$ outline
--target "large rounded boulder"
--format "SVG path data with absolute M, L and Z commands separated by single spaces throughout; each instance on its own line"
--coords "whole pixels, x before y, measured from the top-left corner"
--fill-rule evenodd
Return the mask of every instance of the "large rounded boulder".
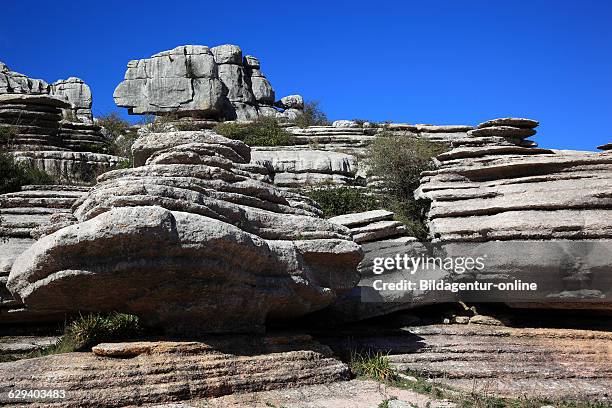
M 307 201 L 257 179 L 258 167 L 249 163 L 249 147 L 208 132 L 189 132 L 191 139 L 177 133 L 143 135 L 135 147 L 147 145 L 146 139 L 158 140 L 159 150 L 149 148 L 141 157 L 145 166 L 106 173 L 99 177 L 98 184 L 75 204 L 73 213 L 78 222 L 41 238 L 15 261 L 7 285 L 11 292 L 33 310 L 72 312 L 120 311 L 138 314 L 146 323 L 163 327 L 168 331 L 182 333 L 258 332 L 263 330 L 267 321 L 289 319 L 324 308 L 356 285 L 358 278 L 356 267 L 362 257 L 361 248 L 352 241 L 348 230 L 320 218 L 319 211 Z

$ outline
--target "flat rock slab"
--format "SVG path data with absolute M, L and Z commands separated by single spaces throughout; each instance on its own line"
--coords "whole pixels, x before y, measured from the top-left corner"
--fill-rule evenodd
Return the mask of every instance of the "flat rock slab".
M 384 210 L 374 210 L 365 212 L 345 214 L 327 219 L 331 222 L 349 227 L 366 224 L 379 221 L 389 220 L 393 220 L 394 213 L 390 211 Z
M 407 327 L 394 334 L 361 335 L 351 332 L 349 342 L 345 336 L 343 346 L 376 350 L 388 353 L 393 366 L 398 370 L 433 379 L 438 383 L 459 389 L 469 393 L 476 387 L 477 391 L 504 397 L 515 398 L 525 395 L 555 400 L 560 399 L 608 403 L 612 402 L 612 332 L 585 330 L 514 328 L 468 324 L 464 325 L 438 325 Z M 326 340 L 335 350 L 339 346 Z
M 481 123 L 476 127 L 483 128 L 497 126 L 509 126 L 521 128 L 534 128 L 538 126 L 539 122 L 535 120 L 523 118 L 515 118 L 510 117 L 506 118 L 500 118 L 491 120 Z
M 605 151 L 612 150 L 612 142 L 604 144 L 603 145 L 597 146 L 597 149 Z
M 496 136 L 505 137 L 526 138 L 532 136 L 536 134 L 536 130 L 529 128 L 522 128 L 511 126 L 503 126 L 500 125 L 496 126 L 491 126 L 480 128 L 475 129 L 467 132 L 468 136 L 473 137 L 479 137 Z
M 196 399 L 188 401 L 182 406 L 163 405 L 151 406 L 147 408 L 229 408 L 233 407 L 266 408 L 272 407 L 297 408 L 376 408 L 381 402 L 395 397 L 397 402 L 402 402 L 407 405 L 396 405 L 397 407 L 410 406 L 437 408 L 443 406 L 441 401 L 434 400 L 427 396 L 411 391 L 388 386 L 369 380 L 356 380 L 277 390 L 260 392 L 237 394 L 206 400 Z
M 347 365 L 333 357 L 330 349 L 312 340 L 307 336 L 293 336 L 270 336 L 266 337 L 236 336 L 215 337 L 208 341 L 192 342 L 148 342 L 149 354 L 140 354 L 131 358 L 124 358 L 134 353 L 121 354 L 122 358 L 98 356 L 92 353 L 69 353 L 0 364 L 0 405 L 14 402 L 7 399 L 8 391 L 18 389 L 66 389 L 66 399 L 20 400 L 23 406 L 70 407 L 121 407 L 132 405 L 170 403 L 196 398 L 210 398 L 241 392 L 251 392 L 332 382 L 349 379 L 349 371 Z M 116 347 L 101 345 L 98 349 L 110 350 L 111 355 L 119 349 L 130 351 L 130 345 L 125 344 Z M 143 351 L 143 343 L 135 343 L 134 350 Z

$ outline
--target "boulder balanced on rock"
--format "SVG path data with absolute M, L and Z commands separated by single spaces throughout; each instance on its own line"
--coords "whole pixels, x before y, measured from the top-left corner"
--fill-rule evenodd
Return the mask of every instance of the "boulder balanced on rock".
M 247 166 L 250 154 L 248 147 L 210 132 L 176 132 L 163 135 L 167 143 L 158 151 L 147 151 L 146 163 L 143 167 L 108 172 L 99 177 L 99 184 L 75 204 L 74 214 L 79 224 L 66 227 L 42 238 L 16 260 L 8 280 L 8 289 L 33 310 L 78 311 L 122 311 L 137 314 L 147 323 L 160 325 L 169 331 L 184 333 L 254 332 L 263 330 L 266 321 L 292 318 L 320 309 L 332 303 L 337 296 L 351 289 L 357 282 L 356 266 L 362 258 L 359 246 L 351 240 L 347 229 L 320 218 L 305 206 L 292 206 L 296 199 L 268 184 L 255 180 L 240 166 Z M 191 134 L 198 143 L 186 143 L 179 133 Z M 155 133 L 140 138 L 160 138 Z
M 124 79 L 115 90 L 114 97 L 117 105 L 128 108 L 130 113 L 162 115 L 171 113 L 181 116 L 229 120 L 253 120 L 260 116 L 282 117 L 295 115 L 294 111 L 303 109 L 303 101 L 300 108 L 294 103 L 286 108 L 287 114 L 274 108 L 275 93 L 267 78 L 261 73 L 259 60 L 252 56 L 242 56 L 242 50 L 237 45 L 223 45 L 211 48 L 199 45 L 186 45 L 156 54 L 149 58 L 129 61 Z

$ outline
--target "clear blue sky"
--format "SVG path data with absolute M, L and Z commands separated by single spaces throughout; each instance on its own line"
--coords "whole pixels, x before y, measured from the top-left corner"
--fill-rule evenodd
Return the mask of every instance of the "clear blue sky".
M 556 1 L 550 0 L 508 1 L 476 0 L 417 1 L 299 1 L 87 1 L 50 1 L 6 2 L 2 8 L 3 19 L 0 29 L 0 60 L 16 71 L 50 81 L 78 75 L 91 86 L 94 96 L 94 115 L 116 110 L 112 97 L 113 89 L 122 80 L 127 62 L 184 44 L 220 45 L 227 42 L 240 45 L 245 53 L 256 55 L 279 96 L 300 92 L 308 99 L 317 99 L 332 120 L 356 118 L 437 124 L 473 124 L 499 116 L 520 116 L 538 119 L 542 123 L 535 138 L 544 147 L 593 150 L 598 144 L 612 141 L 612 0 Z

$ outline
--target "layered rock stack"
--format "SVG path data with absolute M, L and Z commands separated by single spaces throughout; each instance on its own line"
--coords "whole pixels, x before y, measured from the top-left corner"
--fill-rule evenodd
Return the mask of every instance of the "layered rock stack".
M 322 185 L 357 185 L 356 175 L 357 171 L 357 159 L 353 156 L 348 154 L 330 151 L 293 149 L 287 147 L 279 149 L 275 148 L 258 147 L 253 149 L 251 153 L 252 161 L 269 169 L 272 180 L 275 185 L 282 187 L 315 188 Z
M 529 120 L 508 118 L 486 122 L 470 135 L 479 138 L 502 137 L 517 144 L 508 143 L 475 147 L 462 145 L 437 157 L 441 165 L 438 169 L 423 173 L 422 183 L 416 196 L 432 200 L 429 216 L 429 227 L 433 238 L 442 241 L 477 241 L 519 239 L 599 239 L 612 237 L 612 197 L 612 159 L 604 153 L 554 151 L 547 149 L 522 147 L 524 138 L 534 133 L 532 120 L 529 127 L 508 126 L 509 123 L 525 123 Z
M 71 182 L 92 182 L 98 174 L 118 166 L 124 159 L 116 156 L 100 153 L 108 144 L 97 125 L 62 121 L 61 110 L 69 107 L 68 103 L 47 95 L 17 94 L 2 94 L 0 98 L 0 130 L 2 137 L 2 146 L 10 151 L 17 161 L 37 167 L 62 181 Z
M 489 144 L 499 143 L 504 144 L 510 143 L 518 146 L 529 147 L 534 147 L 538 145 L 534 142 L 526 139 L 537 134 L 535 129 L 539 124 L 539 122 L 531 119 L 519 118 L 499 118 L 480 123 L 477 128 L 468 132 L 468 137 L 478 139 Z
M 281 118 L 293 116 L 300 106 L 295 97 L 278 101 L 277 105 L 286 110 L 287 114 L 275 108 L 275 93 L 267 78 L 262 74 L 259 60 L 252 56 L 243 56 L 240 47 L 233 45 L 223 45 L 211 48 L 198 45 L 186 45 L 156 54 L 149 58 L 129 61 L 124 81 L 119 84 L 114 93 L 115 102 L 118 106 L 126 107 L 131 114 L 175 115 L 179 117 L 190 117 L 201 119 L 250 121 L 260 116 L 269 116 Z
M 373 210 L 366 212 L 347 214 L 329 218 L 330 222 L 348 227 L 350 230 L 354 241 L 361 244 L 368 242 L 382 241 L 390 240 L 393 242 L 407 242 L 416 240 L 415 238 L 406 236 L 407 229 L 403 223 L 394 219 L 394 213 L 386 210 Z
M 241 142 L 227 139 L 211 132 L 177 132 L 143 135 L 134 145 L 135 161 L 145 166 L 108 172 L 98 178 L 98 184 L 75 204 L 73 214 L 78 222 L 41 238 L 14 262 L 7 286 L 29 309 L 43 312 L 100 311 L 123 311 L 138 315 L 146 322 L 178 333 L 260 332 L 267 321 L 288 319 L 323 308 L 354 286 L 357 280 L 356 267 L 361 259 L 360 247 L 353 242 L 347 229 L 324 220 L 301 200 L 251 176 L 257 166 L 250 164 L 250 148 Z
M 44 95 L 10 94 L 1 94 L 0 99 L 0 126 L 3 136 L 2 145 L 15 150 L 43 150 L 52 149 L 63 150 L 60 133 L 60 121 L 62 117 L 61 109 L 68 108 L 68 104 L 55 98 Z
M 48 224 L 52 221 L 59 222 L 65 217 L 71 215 L 71 207 L 77 199 L 87 191 L 87 187 L 56 185 L 46 186 L 24 186 L 20 192 L 0 195 L 0 322 L 35 320 L 44 318 L 44 316 L 24 310 L 23 305 L 8 292 L 5 285 L 14 260 L 31 245 Z
M 31 78 L 25 75 L 10 70 L 4 63 L 0 62 L 0 94 L 32 94 L 49 95 L 57 99 L 61 99 L 69 104 L 62 108 L 64 117 L 71 121 L 77 121 L 92 124 L 93 120 L 91 109 L 92 105 L 92 95 L 89 86 L 82 80 L 75 77 L 71 77 L 65 80 L 59 80 L 50 85 L 44 80 Z

